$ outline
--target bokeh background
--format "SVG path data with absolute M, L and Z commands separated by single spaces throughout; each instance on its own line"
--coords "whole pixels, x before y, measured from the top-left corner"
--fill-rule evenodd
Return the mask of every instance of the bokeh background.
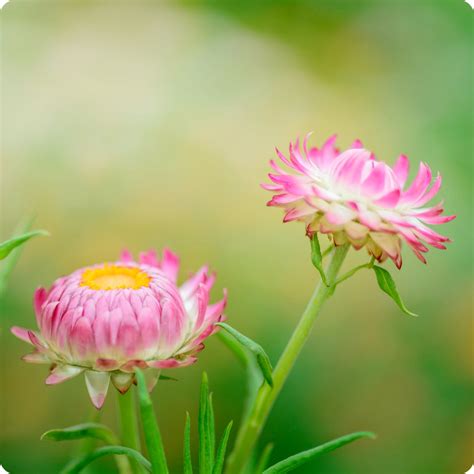
M 390 164 L 402 152 L 443 172 L 446 209 L 459 217 L 441 230 L 455 240 L 446 251 L 430 251 L 426 267 L 406 251 L 402 271 L 392 270 L 407 305 L 422 316 L 416 320 L 405 316 L 378 290 L 372 274 L 363 272 L 343 285 L 324 310 L 274 410 L 261 442 L 274 441 L 273 461 L 353 430 L 368 429 L 378 433 L 377 441 L 361 441 L 330 454 L 298 471 L 304 473 L 463 474 L 473 462 L 472 372 L 472 223 L 470 215 L 472 168 L 472 9 L 461 0 L 315 1 L 12 1 L 2 10 L 2 237 L 9 237 L 22 217 L 36 214 L 35 226 L 50 230 L 51 238 L 37 238 L 26 246 L 2 300 L 1 463 L 11 473 L 56 473 L 77 447 L 72 443 L 56 444 L 38 439 L 44 430 L 82 422 L 93 412 L 81 378 L 53 387 L 45 387 L 46 367 L 22 364 L 20 357 L 28 347 L 8 334 L 10 325 L 35 326 L 31 300 L 35 286 L 48 285 L 58 276 L 90 263 L 114 259 L 123 247 L 138 250 L 168 246 L 180 253 L 185 273 L 208 261 L 218 273 L 216 299 L 224 286 L 229 289 L 228 317 L 232 325 L 262 343 L 275 362 L 317 281 L 301 224 L 281 225 L 282 213 L 264 206 L 269 196 L 261 188 L 275 144 L 285 150 L 290 139 L 312 130 L 315 145 L 336 131 L 343 147 L 358 138 Z M 244 372 L 219 340 L 212 339 L 194 367 L 173 372 L 180 382 L 162 382 L 153 394 L 173 474 L 180 472 L 183 427 L 186 409 L 196 418 L 200 373 L 207 370 L 214 394 L 219 432 L 230 419 L 239 420 L 245 391 Z M 115 425 L 115 392 L 111 390 L 103 412 L 103 421 Z M 89 472 L 115 472 L 111 461 L 97 462 Z M 365 255 L 353 252 L 347 265 L 365 261 Z

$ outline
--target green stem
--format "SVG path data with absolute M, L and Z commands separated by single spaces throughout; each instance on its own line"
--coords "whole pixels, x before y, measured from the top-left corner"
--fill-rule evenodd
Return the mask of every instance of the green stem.
M 368 263 L 360 265 L 356 267 L 349 271 L 339 278 L 334 282 L 334 286 L 336 286 L 340 283 L 346 280 L 352 276 L 357 272 L 362 269 L 366 269 L 364 268 L 370 269 L 374 266 L 374 262 L 375 260 L 372 256 L 372 259 Z
M 267 384 L 262 384 L 248 416 L 244 421 L 238 433 L 233 452 L 229 458 L 226 474 L 240 474 L 244 469 L 251 455 L 253 449 L 267 419 L 274 402 L 281 390 L 297 358 L 309 335 L 315 320 L 323 304 L 331 293 L 331 287 L 334 283 L 348 250 L 349 244 L 334 249 L 331 259 L 326 271 L 327 278 L 329 286 L 319 283 L 309 302 L 280 359 L 273 373 L 273 379 L 274 385 L 273 389 Z
M 140 452 L 140 441 L 138 429 L 138 425 L 136 415 L 136 407 L 133 387 L 132 387 L 124 394 L 120 394 L 118 391 L 118 402 L 120 418 L 121 440 L 124 446 L 128 447 Z M 135 460 L 130 460 L 131 468 L 127 471 L 136 474 L 144 473 L 142 468 Z M 125 470 L 124 474 L 128 472 Z

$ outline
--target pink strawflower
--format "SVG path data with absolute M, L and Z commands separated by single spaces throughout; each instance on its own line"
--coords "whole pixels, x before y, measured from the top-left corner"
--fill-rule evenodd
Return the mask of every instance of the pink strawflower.
M 160 262 L 152 250 L 141 254 L 137 264 L 126 250 L 117 263 L 102 264 L 80 269 L 70 275 L 57 279 L 49 291 L 41 287 L 35 292 L 34 306 L 40 333 L 18 327 L 12 327 L 12 334 L 34 346 L 34 352 L 23 357 L 26 362 L 52 364 L 50 374 L 46 380 L 46 384 L 57 384 L 84 372 L 88 391 L 94 405 L 99 409 L 104 402 L 110 380 L 120 392 L 125 393 L 134 381 L 135 367 L 145 369 L 151 391 L 162 369 L 187 366 L 195 362 L 197 353 L 204 348 L 203 341 L 219 328 L 214 324 L 224 319 L 223 313 L 227 297 L 209 306 L 209 294 L 216 276 L 208 273 L 207 267 L 203 267 L 178 288 L 177 283 L 179 258 L 166 248 Z
M 348 242 L 356 249 L 365 247 L 380 263 L 390 257 L 399 269 L 402 265 L 401 242 L 405 241 L 421 261 L 426 263 L 423 253 L 428 251 L 426 244 L 445 250 L 444 242 L 450 242 L 448 238 L 433 231 L 425 224 L 442 224 L 452 220 L 456 216 L 442 216 L 443 202 L 430 207 L 425 205 L 437 195 L 441 185 L 441 175 L 437 175 L 431 187 L 432 173 L 426 163 L 420 163 L 418 173 L 410 186 L 405 187 L 409 169 L 409 161 L 406 156 L 400 155 L 393 168 L 375 158 L 372 153 L 364 149 L 359 141 L 354 142 L 351 148 L 341 153 L 335 146 L 336 136 L 330 137 L 320 149 L 307 147 L 308 136 L 304 139 L 302 152 L 298 141 L 289 145 L 289 160 L 277 149 L 278 157 L 296 174 L 291 174 L 280 168 L 272 159 L 270 163 L 275 172 L 268 175 L 274 184 L 263 184 L 264 188 L 275 193 L 267 205 L 282 207 L 285 211 L 284 222 L 296 220 L 304 222 L 310 237 L 316 232 L 328 234 L 337 246 Z

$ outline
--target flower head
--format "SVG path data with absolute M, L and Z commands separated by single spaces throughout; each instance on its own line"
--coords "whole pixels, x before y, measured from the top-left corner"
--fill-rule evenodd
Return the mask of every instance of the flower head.
M 284 222 L 296 220 L 304 222 L 310 238 L 316 231 L 329 235 L 337 246 L 349 242 L 356 250 L 365 247 L 379 262 L 391 258 L 399 269 L 402 265 L 401 244 L 404 240 L 421 261 L 426 263 L 423 253 L 428 251 L 427 244 L 440 249 L 445 249 L 444 242 L 450 242 L 448 238 L 430 229 L 426 224 L 441 224 L 452 220 L 456 216 L 442 216 L 443 208 L 442 202 L 431 207 L 427 205 L 439 191 L 441 184 L 441 175 L 437 176 L 432 184 L 432 172 L 426 163 L 420 163 L 418 172 L 411 185 L 406 186 L 409 169 L 409 159 L 401 154 L 393 167 L 377 160 L 372 153 L 364 149 L 359 141 L 354 142 L 351 148 L 341 153 L 335 146 L 336 136 L 331 136 L 321 148 L 307 148 L 307 136 L 300 151 L 299 140 L 289 146 L 289 159 L 277 150 L 278 155 L 282 162 L 296 174 L 291 174 L 281 168 L 272 160 L 270 163 L 275 172 L 268 175 L 274 184 L 263 184 L 264 188 L 275 193 L 267 205 L 282 207 L 285 211 Z
M 80 269 L 55 281 L 50 290 L 39 288 L 33 297 L 39 332 L 17 327 L 12 328 L 12 334 L 34 346 L 34 352 L 23 357 L 26 362 L 51 364 L 51 372 L 46 380 L 46 384 L 55 384 L 85 372 L 86 385 L 93 403 L 98 409 L 103 405 L 110 379 L 117 389 L 124 393 L 134 381 L 134 372 L 136 367 L 144 369 L 151 390 L 156 382 L 160 369 L 186 366 L 196 362 L 196 354 L 204 348 L 203 341 L 219 328 L 214 324 L 222 320 L 227 296 L 215 304 L 209 305 L 209 294 L 216 276 L 208 273 L 207 267 L 203 267 L 178 288 L 177 283 L 179 258 L 166 248 L 160 262 L 154 251 L 140 254 L 139 262 L 135 262 L 126 250 L 118 262 L 102 264 Z

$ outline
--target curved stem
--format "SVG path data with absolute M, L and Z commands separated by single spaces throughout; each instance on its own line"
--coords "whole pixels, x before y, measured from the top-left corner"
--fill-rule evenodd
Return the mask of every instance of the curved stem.
M 373 256 L 370 261 L 368 263 L 360 265 L 347 272 L 347 273 L 338 278 L 334 283 L 334 286 L 336 286 L 340 283 L 346 280 L 352 276 L 357 272 L 360 270 L 367 268 L 367 269 L 371 269 L 374 265 L 375 260 Z
M 261 386 L 248 416 L 244 421 L 238 433 L 234 449 L 229 459 L 226 474 L 240 474 L 243 470 L 251 455 L 252 451 L 266 421 L 274 402 L 281 390 L 301 350 L 309 335 L 315 320 L 324 302 L 331 295 L 331 287 L 334 283 L 348 250 L 349 244 L 334 249 L 326 273 L 329 286 L 319 283 L 275 368 L 273 374 L 274 385 L 273 390 L 267 383 Z
M 120 394 L 118 391 L 118 402 L 120 418 L 121 440 L 124 446 L 128 447 L 140 452 L 140 440 L 136 415 L 136 408 L 133 386 L 124 394 Z M 124 474 L 128 472 L 139 474 L 143 472 L 143 470 L 139 464 L 135 460 L 130 460 L 131 468 L 127 471 L 124 472 Z

